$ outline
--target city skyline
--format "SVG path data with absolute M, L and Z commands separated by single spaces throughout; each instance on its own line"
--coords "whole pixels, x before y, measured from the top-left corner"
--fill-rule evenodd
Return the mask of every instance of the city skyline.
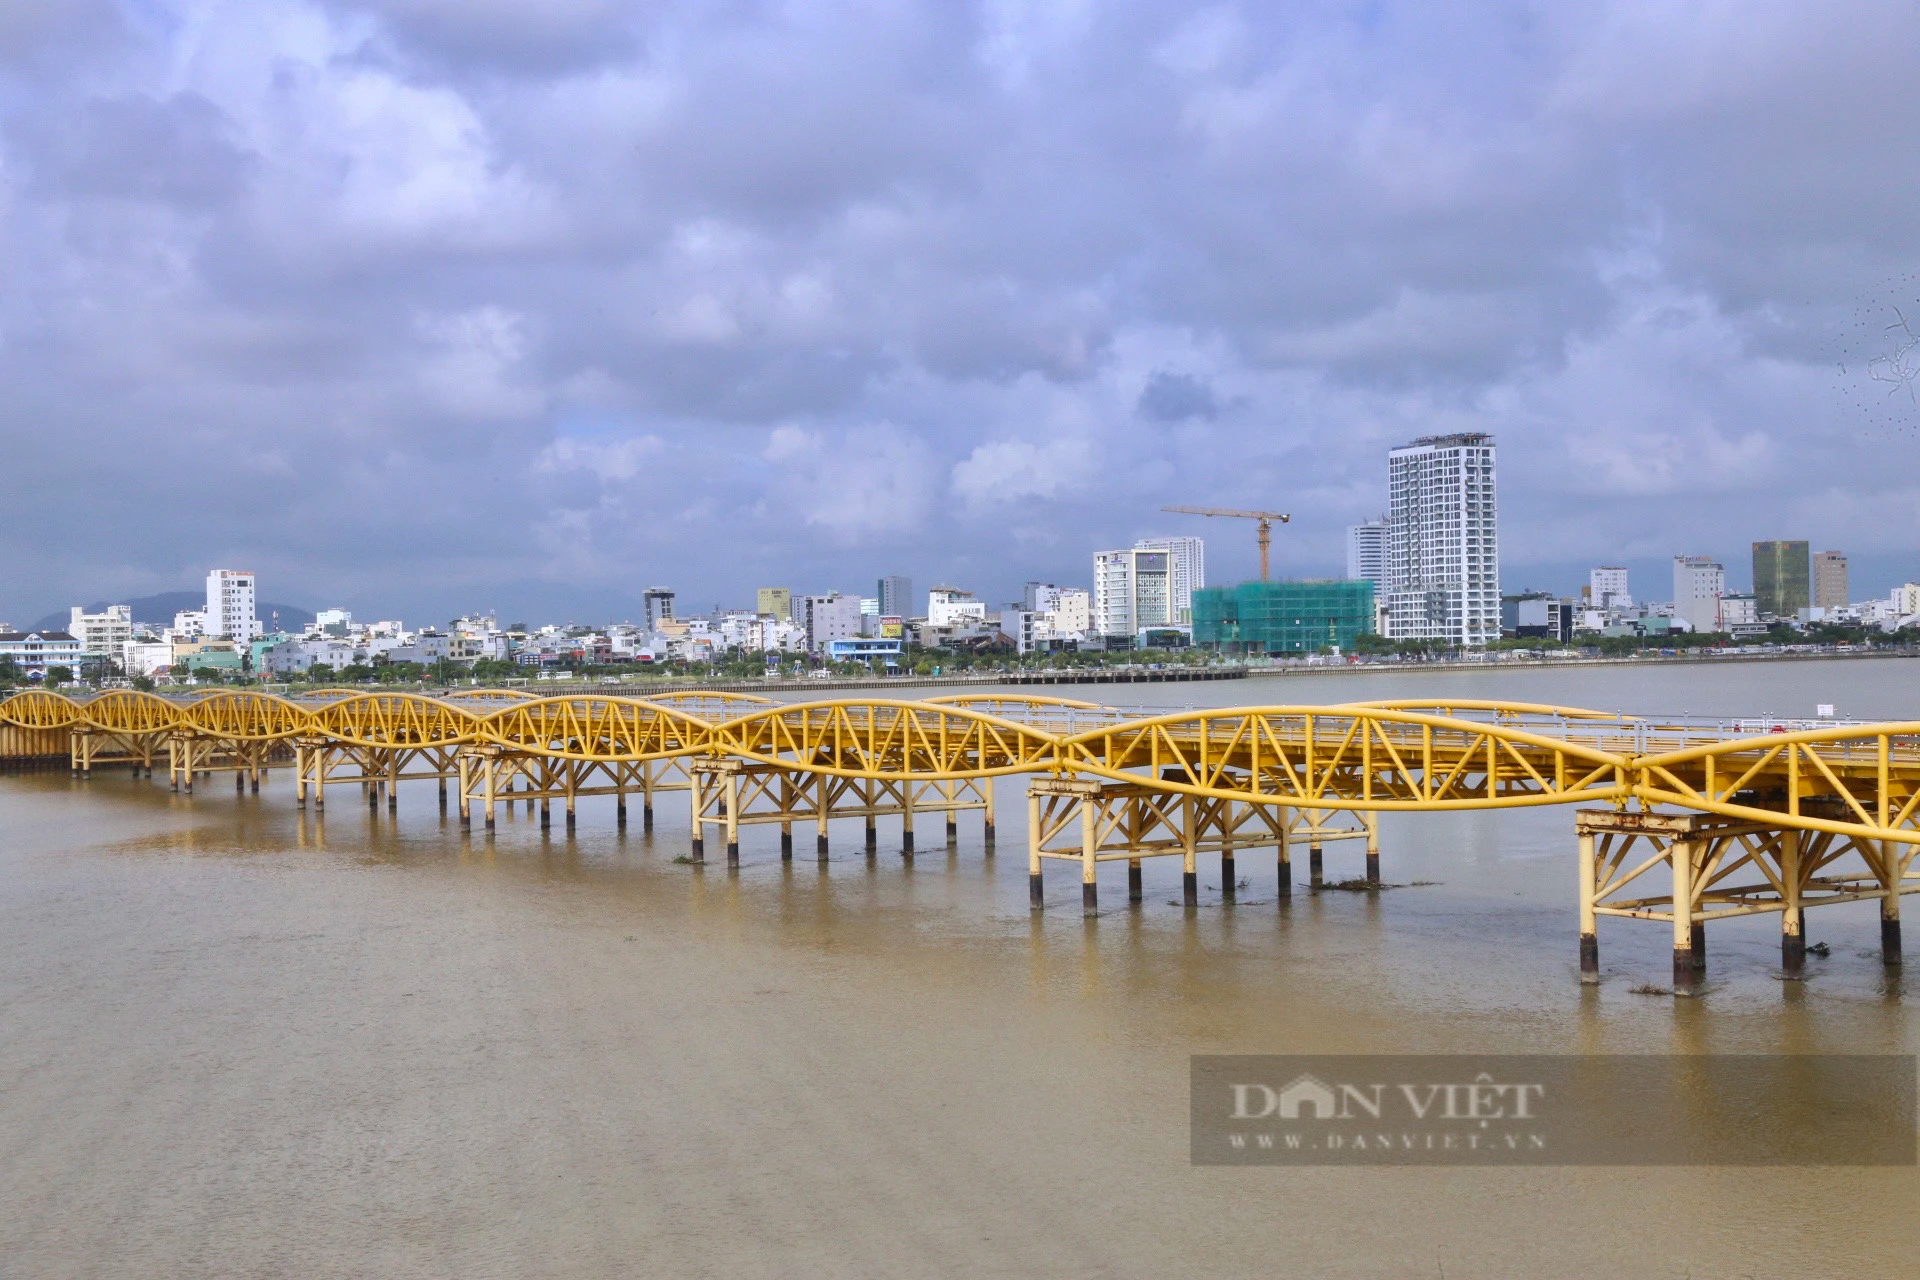
M 1600 558 L 1647 577 L 1681 550 L 1737 559 L 1750 542 L 1787 535 L 1847 549 L 1860 593 L 1915 576 L 1920 463 L 1906 446 L 1919 413 L 1869 374 L 1914 277 L 1909 173 L 1889 165 L 1920 29 L 1838 6 L 1784 10 L 1756 24 L 1727 9 L 1614 19 L 1580 10 L 1539 14 L 1517 42 L 1504 5 L 1267 11 L 1136 4 L 1060 11 L 922 4 L 715 19 L 704 6 L 488 6 L 465 24 L 385 3 L 151 4 L 39 6 L 0 33 L 0 72 L 15 108 L 0 125 L 9 303 L 0 313 L 1 424 L 16 450 L 0 491 L 13 518 L 0 618 L 190 586 L 204 564 L 247 564 L 288 598 L 449 615 L 484 604 L 523 614 L 630 615 L 655 581 L 737 602 L 768 581 L 859 587 L 883 567 L 1009 599 L 1023 579 L 1075 575 L 1087 549 L 1198 531 L 1153 512 L 1177 501 L 1292 511 L 1273 548 L 1276 576 L 1339 573 L 1345 527 L 1380 513 L 1379 453 L 1415 436 L 1485 430 L 1501 439 L 1506 585 L 1569 586 Z M 1217 537 L 1214 581 L 1253 577 L 1251 548 Z

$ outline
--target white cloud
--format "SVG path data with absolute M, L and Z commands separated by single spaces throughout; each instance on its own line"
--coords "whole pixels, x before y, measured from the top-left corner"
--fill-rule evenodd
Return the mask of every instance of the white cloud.
M 451 314 L 425 315 L 416 320 L 417 328 L 431 348 L 419 365 L 420 382 L 435 404 L 451 414 L 468 419 L 517 419 L 540 412 L 547 400 L 543 390 L 526 382 L 523 360 L 527 350 L 526 318 L 501 307 L 486 306 Z
M 934 492 L 932 455 L 923 443 L 887 424 L 858 427 L 836 432 L 810 431 L 784 424 L 771 433 L 761 456 L 777 467 L 768 498 L 785 515 L 820 530 L 842 545 L 879 535 L 908 533 L 920 528 L 930 509 Z
M 1051 498 L 1080 485 L 1091 475 L 1092 451 L 1086 440 L 1062 439 L 1038 444 L 1016 440 L 994 442 L 977 446 L 970 455 L 952 468 L 952 488 L 965 501 L 979 506 L 1036 497 Z
M 666 449 L 665 443 L 658 436 L 643 435 L 627 438 L 599 440 L 562 435 L 538 454 L 534 463 L 535 470 L 545 473 L 590 472 L 603 480 L 629 481 L 646 476 L 650 467 Z

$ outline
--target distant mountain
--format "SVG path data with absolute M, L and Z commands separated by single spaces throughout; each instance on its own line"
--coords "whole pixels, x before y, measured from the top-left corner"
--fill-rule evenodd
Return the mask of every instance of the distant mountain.
M 137 598 L 95 602 L 84 606 L 88 613 L 101 612 L 112 604 L 131 604 L 134 621 L 170 626 L 177 612 L 205 608 L 206 598 L 205 592 L 177 591 Z M 256 607 L 263 624 L 272 627 L 272 614 L 277 611 L 281 630 L 297 630 L 314 621 L 314 614 L 310 611 L 283 604 L 261 603 Z M 29 629 L 36 631 L 59 630 L 69 626 L 70 613 L 64 610 L 41 619 Z

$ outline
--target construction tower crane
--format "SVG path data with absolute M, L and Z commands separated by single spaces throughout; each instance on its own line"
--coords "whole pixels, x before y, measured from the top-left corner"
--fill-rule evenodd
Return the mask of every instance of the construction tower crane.
M 1290 521 L 1290 513 L 1175 505 L 1162 507 L 1165 512 L 1211 516 L 1256 519 L 1260 567 L 1260 581 L 1268 581 L 1272 523 L 1276 521 L 1283 524 Z

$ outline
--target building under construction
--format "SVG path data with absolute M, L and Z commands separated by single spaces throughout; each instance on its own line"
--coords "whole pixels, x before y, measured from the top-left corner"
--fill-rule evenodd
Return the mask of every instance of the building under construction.
M 1309 580 L 1301 581 L 1249 581 L 1236 586 L 1205 588 L 1193 593 L 1193 643 L 1236 654 L 1263 655 L 1314 653 L 1331 646 L 1349 652 L 1360 635 L 1374 633 L 1375 608 L 1374 583 L 1364 580 Z

